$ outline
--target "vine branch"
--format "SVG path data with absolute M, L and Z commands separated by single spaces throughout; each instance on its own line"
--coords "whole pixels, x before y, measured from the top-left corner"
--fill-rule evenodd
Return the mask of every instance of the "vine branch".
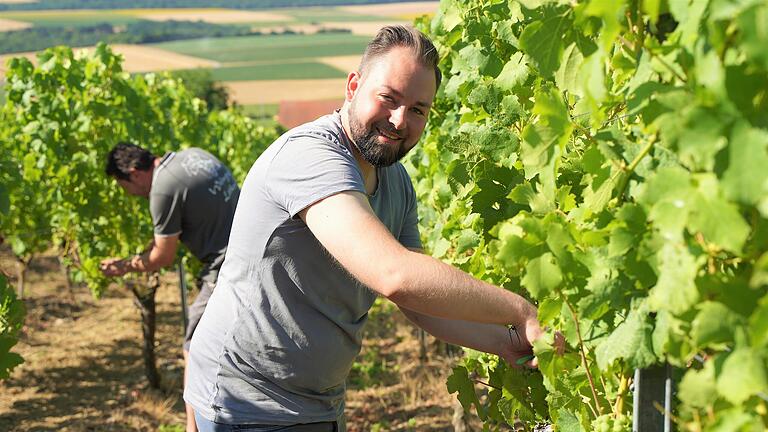
M 626 375 L 622 373 L 619 384 L 618 395 L 614 407 L 614 417 L 618 417 L 623 410 L 624 402 L 624 398 L 627 391 L 629 387 L 629 379 Z
M 602 415 L 602 409 L 597 394 L 594 379 L 592 375 L 588 364 L 581 331 L 579 322 L 574 307 L 564 298 L 564 303 L 566 304 L 570 311 L 575 324 L 577 334 L 579 341 L 579 346 L 582 362 L 585 369 L 598 415 Z
M 624 196 L 630 177 L 644 157 L 647 156 L 650 151 L 653 147 L 656 141 L 656 136 L 655 134 L 651 136 L 648 142 L 631 162 L 625 169 L 624 176 L 621 180 L 620 185 L 618 189 L 618 196 L 620 199 Z
M 501 388 L 490 384 L 480 380 L 476 379 L 472 379 L 472 381 L 478 384 L 497 390 L 501 391 L 502 390 Z
M 639 47 L 644 48 L 648 52 L 651 57 L 659 61 L 659 63 L 672 73 L 675 77 L 684 83 L 687 83 L 687 79 L 683 76 L 661 57 L 651 51 L 651 50 L 644 46 Z M 634 52 L 637 52 L 637 48 L 632 43 L 622 36 L 619 36 L 618 39 L 625 47 Z

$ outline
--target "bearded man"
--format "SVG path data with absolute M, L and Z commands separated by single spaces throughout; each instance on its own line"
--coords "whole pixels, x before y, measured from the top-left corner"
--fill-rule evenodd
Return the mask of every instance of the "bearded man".
M 189 380 L 184 399 L 194 406 L 200 431 L 256 430 L 261 431 L 344 431 L 345 380 L 360 349 L 367 313 L 378 295 L 396 303 L 409 319 L 442 340 L 499 355 L 511 363 L 532 353 L 532 342 L 542 335 L 535 307 L 518 295 L 476 279 L 463 272 L 421 253 L 415 192 L 405 169 L 398 161 L 415 146 L 424 129 L 441 78 L 436 49 L 428 38 L 411 27 L 384 27 L 368 45 L 358 70 L 348 75 L 342 109 L 291 130 L 274 142 L 256 161 L 244 182 L 218 284 L 192 341 Z M 512 338 L 508 325 L 514 326 L 520 337 Z

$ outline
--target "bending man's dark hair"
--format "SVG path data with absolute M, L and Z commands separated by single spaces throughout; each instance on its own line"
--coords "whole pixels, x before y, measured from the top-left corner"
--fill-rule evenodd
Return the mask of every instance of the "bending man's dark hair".
M 120 142 L 111 149 L 107 157 L 107 162 L 105 170 L 107 175 L 120 180 L 130 180 L 130 170 L 133 169 L 144 171 L 150 169 L 156 157 L 152 153 L 145 149 L 129 142 Z
M 420 62 L 423 66 L 434 69 L 436 82 L 436 88 L 439 88 L 441 82 L 442 76 L 438 66 L 439 58 L 439 53 L 429 38 L 419 31 L 409 26 L 396 25 L 382 27 L 375 37 L 367 46 L 360 63 L 359 72 L 363 77 L 370 64 L 396 47 L 402 47 L 411 49 L 412 53 Z

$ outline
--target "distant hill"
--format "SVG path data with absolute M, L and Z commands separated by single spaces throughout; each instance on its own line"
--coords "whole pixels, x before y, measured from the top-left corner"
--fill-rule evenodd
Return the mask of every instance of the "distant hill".
M 35 2 L 25 3 L 0 3 L 0 11 L 19 10 L 77 9 L 110 9 L 165 8 L 220 8 L 253 9 L 281 8 L 293 7 L 351 5 L 386 3 L 395 3 L 404 2 L 400 0 L 40 0 Z

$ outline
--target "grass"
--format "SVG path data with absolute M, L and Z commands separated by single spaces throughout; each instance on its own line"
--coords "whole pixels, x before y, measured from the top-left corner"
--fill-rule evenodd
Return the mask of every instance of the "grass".
M 198 39 L 155 44 L 151 46 L 183 54 L 200 57 L 221 62 L 252 61 L 276 61 L 290 59 L 331 56 L 352 55 L 362 53 L 370 38 L 363 36 L 355 36 L 348 34 L 316 34 L 312 35 L 272 35 Z
M 278 113 L 279 109 L 279 104 L 261 104 L 257 105 L 247 105 L 239 106 L 242 112 L 252 118 L 269 118 L 273 117 Z
M 254 120 L 258 125 L 265 126 L 274 126 L 279 124 L 276 119 L 279 109 L 279 104 L 261 104 L 259 105 L 243 105 L 239 107 L 242 112 Z
M 295 63 L 283 63 L 251 65 L 247 66 L 225 67 L 212 70 L 212 78 L 217 81 L 271 80 L 284 79 L 313 79 L 336 78 L 345 78 L 345 73 L 328 65 L 316 62 L 299 62 Z
M 121 25 L 139 21 L 140 19 L 132 15 L 114 13 L 113 11 L 91 11 L 93 10 L 79 11 L 57 11 L 54 14 L 49 11 L 37 11 L 27 12 L 5 13 L 0 14 L 0 18 L 8 19 L 30 23 L 35 26 L 42 27 L 62 26 L 67 27 L 78 27 L 89 26 L 104 23 L 108 23 L 114 25 Z

